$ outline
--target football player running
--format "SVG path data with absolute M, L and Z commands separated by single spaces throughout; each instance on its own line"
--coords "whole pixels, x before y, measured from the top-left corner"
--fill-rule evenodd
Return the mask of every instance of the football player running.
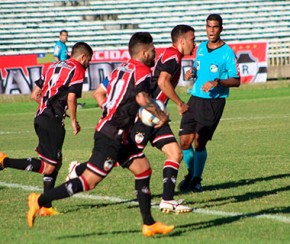
M 112 72 L 109 77 L 110 81 L 107 90 L 106 102 L 103 105 L 103 115 L 96 127 L 94 139 L 94 145 L 90 159 L 85 164 L 86 168 L 80 177 L 71 179 L 52 190 L 40 195 L 35 193 L 30 194 L 28 200 L 29 210 L 27 214 L 27 222 L 29 227 L 33 226 L 34 220 L 38 213 L 40 207 L 51 201 L 69 197 L 79 192 L 88 191 L 94 189 L 111 171 L 114 165 L 117 161 L 124 167 L 128 168 L 133 174 L 135 179 L 135 189 L 143 221 L 142 232 L 145 236 L 152 236 L 156 234 L 166 234 L 170 232 L 175 228 L 172 224 L 168 226 L 160 222 L 154 220 L 151 214 L 151 195 L 149 186 L 151 173 L 151 168 L 149 163 L 144 154 L 138 150 L 135 145 L 130 145 L 126 144 L 128 131 L 133 124 L 137 113 L 140 106 L 145 108 L 159 118 L 160 122 L 157 127 L 161 127 L 168 122 L 168 116 L 155 105 L 153 101 L 148 95 L 148 83 L 151 79 L 151 68 L 154 64 L 155 58 L 155 49 L 152 37 L 148 32 L 137 32 L 131 38 L 129 42 L 129 51 L 131 58 L 128 62 L 123 64 Z M 134 161 L 126 155 L 137 155 Z

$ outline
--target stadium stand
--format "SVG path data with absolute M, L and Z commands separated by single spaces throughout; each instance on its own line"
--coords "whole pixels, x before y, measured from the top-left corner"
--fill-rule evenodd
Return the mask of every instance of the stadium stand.
M 103 1 L 83 0 L 74 1 L 30 0 L 0 0 L 0 33 L 1 37 L 0 46 L 0 53 L 6 55 L 10 54 L 41 53 L 51 53 L 55 42 L 58 38 L 58 34 L 61 29 L 67 29 L 69 33 L 69 39 L 67 43 L 70 48 L 76 41 L 86 41 L 96 50 L 116 49 L 126 47 L 130 35 L 137 31 L 149 31 L 153 35 L 156 45 L 163 46 L 170 44 L 170 30 L 177 24 L 189 24 L 194 26 L 196 30 L 197 43 L 206 40 L 205 29 L 205 18 L 210 13 L 219 13 L 223 16 L 225 29 L 223 37 L 227 42 L 248 41 L 269 41 L 269 55 L 272 61 L 282 63 L 289 62 L 290 50 L 289 46 L 290 40 L 290 1 L 243 0 L 245 1 L 231 0 L 178 1 L 168 0 L 134 0 Z

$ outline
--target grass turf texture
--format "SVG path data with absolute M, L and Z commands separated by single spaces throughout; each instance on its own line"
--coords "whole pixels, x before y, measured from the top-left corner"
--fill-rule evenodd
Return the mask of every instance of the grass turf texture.
M 175 225 L 176 229 L 169 235 L 150 238 L 143 237 L 141 233 L 141 218 L 134 194 L 134 180 L 130 172 L 121 168 L 115 168 L 109 176 L 92 191 L 84 194 L 85 198 L 71 198 L 54 202 L 54 206 L 63 214 L 59 216 L 37 218 L 33 229 L 29 229 L 26 224 L 27 198 L 32 189 L 22 188 L 26 186 L 32 186 L 41 191 L 42 183 L 42 176 L 35 173 L 6 169 L 0 173 L 1 238 L 0 243 L 163 243 L 290 243 L 290 206 L 289 189 L 290 175 L 289 166 L 290 160 L 289 123 L 290 83 L 286 81 L 244 85 L 237 89 L 232 89 L 221 121 L 212 141 L 208 143 L 208 157 L 203 177 L 204 192 L 182 194 L 176 190 L 176 199 L 185 199 L 196 211 L 192 213 L 181 215 L 169 215 L 160 212 L 157 207 L 162 191 L 162 168 L 164 157 L 162 153 L 148 145 L 145 151 L 152 165 L 151 190 L 155 205 L 151 210 L 156 220 Z M 0 95 L 0 150 L 15 158 L 36 157 L 34 150 L 37 140 L 33 126 L 33 120 L 36 104 L 30 101 L 29 96 L 8 96 Z M 100 116 L 100 110 L 96 106 L 90 92 L 84 94 L 80 102 L 85 102 L 86 106 L 78 111 L 78 119 L 82 127 L 81 133 L 73 137 L 69 119 L 66 120 L 67 135 L 63 149 L 64 162 L 57 181 L 57 186 L 64 181 L 69 162 L 73 160 L 84 161 L 88 159 L 93 145 L 94 128 Z M 167 109 L 170 113 L 172 129 L 177 136 L 180 118 L 173 103 L 169 103 Z M 178 178 L 178 184 L 187 171 L 182 161 Z M 178 88 L 179 93 L 186 102 L 189 97 L 184 88 Z

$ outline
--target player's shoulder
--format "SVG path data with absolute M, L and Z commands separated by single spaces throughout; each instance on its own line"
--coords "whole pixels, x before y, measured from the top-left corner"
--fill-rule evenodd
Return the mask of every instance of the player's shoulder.
M 142 73 L 151 73 L 151 68 L 143 63 L 136 60 L 131 59 L 128 64 L 128 67 L 132 69 L 134 68 L 135 72 Z
M 59 40 L 58 39 L 55 43 L 55 46 L 61 46 L 62 42 Z
M 173 47 L 169 47 L 165 49 L 163 53 L 162 52 L 160 59 L 161 57 L 160 61 L 163 63 L 167 62 L 169 60 L 176 60 L 177 64 L 178 63 L 181 61 L 182 55 L 177 48 L 176 48 L 172 46 Z
M 72 69 L 74 69 L 79 72 L 84 73 L 85 71 L 85 69 L 81 63 L 73 58 L 71 58 L 63 61 L 64 65 L 70 67 Z
M 230 45 L 225 42 L 224 43 L 223 47 L 222 45 L 223 51 L 224 52 L 225 52 L 229 55 L 235 55 L 234 51 Z

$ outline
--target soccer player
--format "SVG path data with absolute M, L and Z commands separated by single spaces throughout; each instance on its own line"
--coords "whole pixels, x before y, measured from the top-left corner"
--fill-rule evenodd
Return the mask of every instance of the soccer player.
M 55 43 L 54 48 L 54 58 L 55 62 L 62 61 L 63 61 L 69 58 L 68 53 L 68 48 L 65 43 L 67 42 L 68 36 L 68 31 L 66 30 L 61 30 L 59 34 L 59 40 Z
M 143 221 L 142 233 L 146 236 L 152 236 L 156 234 L 165 234 L 170 232 L 175 228 L 172 225 L 168 226 L 160 222 L 156 222 L 151 215 L 151 196 L 149 186 L 151 171 L 150 164 L 143 153 L 136 155 L 136 160 L 132 161 L 127 155 L 133 155 L 133 152 L 139 152 L 134 144 L 130 145 L 126 144 L 128 131 L 133 124 L 135 117 L 140 106 L 145 108 L 159 118 L 160 122 L 156 127 L 160 127 L 168 122 L 168 116 L 156 106 L 152 100 L 148 95 L 149 83 L 151 79 L 151 71 L 150 67 L 154 66 L 155 60 L 155 49 L 152 37 L 148 32 L 137 32 L 131 38 L 129 42 L 129 51 L 131 58 L 128 62 L 123 64 L 112 72 L 109 77 L 106 100 L 103 106 L 103 115 L 96 127 L 96 131 L 94 137 L 94 145 L 90 159 L 85 164 L 86 168 L 82 175 L 76 178 L 72 179 L 53 189 L 40 195 L 35 193 L 30 194 L 28 200 L 29 210 L 27 214 L 27 220 L 29 228 L 33 226 L 34 220 L 37 215 L 40 208 L 51 201 L 69 197 L 79 192 L 87 191 L 92 189 L 108 175 L 117 161 L 124 167 L 126 167 L 134 174 L 135 180 L 135 188 Z
M 189 110 L 184 113 L 182 118 L 179 132 L 180 138 L 180 145 L 183 151 L 184 161 L 188 170 L 188 173 L 178 186 L 181 191 L 191 190 L 194 192 L 198 192 L 202 191 L 201 179 L 207 156 L 206 144 L 212 137 L 222 115 L 226 99 L 229 95 L 229 87 L 239 87 L 240 81 L 238 65 L 236 57 L 233 50 L 219 37 L 223 29 L 221 16 L 217 14 L 210 14 L 206 20 L 206 31 L 208 40 L 200 44 L 197 51 L 193 69 L 191 69 L 186 73 L 185 78 L 188 79 L 192 77 L 197 77 L 191 90 L 191 96 L 188 102 Z
M 9 168 L 30 171 L 43 174 L 44 193 L 54 187 L 58 172 L 62 164 L 62 148 L 65 136 L 64 120 L 66 116 L 67 108 L 69 112 L 74 135 L 78 134 L 81 128 L 77 120 L 77 98 L 81 97 L 82 91 L 82 87 L 85 75 L 85 71 L 88 66 L 93 54 L 92 48 L 86 43 L 82 42 L 77 42 L 72 49 L 72 57 L 67 60 L 58 62 L 51 65 L 47 71 L 40 79 L 35 82 L 36 86 L 33 91 L 31 96 L 39 104 L 34 121 L 34 127 L 39 141 L 36 150 L 40 159 L 33 158 L 17 159 L 10 158 L 4 153 L 0 151 L 0 169 Z M 52 206 L 51 202 L 47 202 L 39 211 L 39 215 L 45 216 L 59 214 Z
M 158 59 L 154 68 L 151 89 L 152 97 L 161 101 L 166 105 L 170 98 L 177 106 L 180 116 L 188 109 L 188 105 L 182 101 L 176 92 L 175 89 L 179 81 L 181 70 L 181 61 L 184 55 L 191 55 L 195 47 L 195 31 L 191 26 L 185 25 L 176 25 L 171 32 L 172 46 L 165 49 Z M 175 213 L 187 213 L 192 211 L 192 208 L 182 205 L 182 201 L 178 201 L 174 200 L 174 193 L 179 166 L 182 159 L 182 152 L 170 127 L 168 124 L 159 128 L 150 127 L 145 125 L 139 119 L 135 124 L 130 134 L 131 140 L 135 142 L 140 150 L 144 149 L 148 142 L 153 146 L 162 151 L 166 157 L 163 168 L 163 192 L 161 201 L 159 205 L 160 210 L 166 213 L 172 212 Z

